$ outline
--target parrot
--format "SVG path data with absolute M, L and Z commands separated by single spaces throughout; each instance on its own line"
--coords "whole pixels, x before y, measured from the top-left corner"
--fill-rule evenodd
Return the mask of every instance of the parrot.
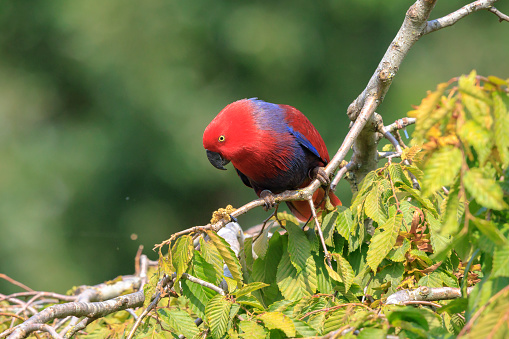
M 274 194 L 305 187 L 318 178 L 323 185 L 312 195 L 315 208 L 324 208 L 326 191 L 323 186 L 330 184 L 330 178 L 326 175 L 324 168 L 330 160 L 326 146 L 321 136 L 305 115 L 295 108 L 288 105 L 270 103 L 256 98 L 237 100 L 223 108 L 206 128 L 203 135 L 203 143 L 209 162 L 218 169 L 227 170 L 224 166 L 231 162 L 242 182 L 247 186 L 253 188 L 256 194 L 265 200 L 265 210 L 275 206 Z M 311 207 L 307 201 L 288 201 L 287 204 L 291 212 L 301 221 L 306 222 L 312 217 Z M 330 190 L 328 196 L 333 206 L 341 205 L 341 200 Z

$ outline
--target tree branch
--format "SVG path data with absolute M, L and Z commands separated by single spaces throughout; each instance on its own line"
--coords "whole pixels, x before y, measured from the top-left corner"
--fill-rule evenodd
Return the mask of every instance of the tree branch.
M 426 28 L 424 32 L 425 35 L 441 29 L 452 25 L 461 19 L 474 12 L 481 10 L 488 10 L 498 16 L 500 21 L 504 20 L 508 21 L 509 17 L 499 11 L 492 5 L 499 0 L 478 0 L 464 6 L 456 11 L 449 14 L 445 16 L 428 22 Z
M 409 290 L 409 289 L 398 291 L 391 295 L 387 297 L 386 304 L 403 304 L 410 301 L 433 301 L 454 299 L 462 297 L 460 288 L 447 287 L 431 288 L 426 286 L 422 286 L 414 290 Z M 473 287 L 469 287 L 466 292 L 469 293 L 473 290 Z

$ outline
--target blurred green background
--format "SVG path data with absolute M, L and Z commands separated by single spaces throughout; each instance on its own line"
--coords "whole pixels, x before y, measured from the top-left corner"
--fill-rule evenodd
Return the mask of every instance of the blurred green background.
M 240 98 L 254 97 L 295 106 L 312 120 L 334 155 L 347 132 L 349 122 L 345 114 L 348 104 L 361 92 L 398 29 L 412 0 L 302 1 L 226 1 L 182 0 L 36 1 L 18 0 L 0 2 L 0 271 L 38 290 L 63 292 L 74 285 L 95 284 L 133 271 L 133 258 L 140 243 L 154 260 L 153 245 L 166 239 L 175 231 L 209 222 L 212 211 L 229 203 L 239 206 L 256 197 L 253 191 L 245 187 L 232 169 L 221 173 L 207 162 L 201 139 L 204 128 L 225 105 Z M 404 115 L 436 84 L 476 68 L 480 74 L 509 77 L 509 23 L 499 23 L 494 14 L 484 11 L 471 15 L 454 26 L 425 37 L 411 50 L 379 111 L 388 123 Z M 460 0 L 440 0 L 431 17 L 438 17 L 469 3 Z M 245 228 L 260 222 L 268 214 L 260 210 L 239 218 Z M 338 195 L 348 206 L 349 186 L 343 184 Z M 19 290 L 0 280 L 0 294 Z M 500 1 L 499 8 L 509 13 L 509 3 Z

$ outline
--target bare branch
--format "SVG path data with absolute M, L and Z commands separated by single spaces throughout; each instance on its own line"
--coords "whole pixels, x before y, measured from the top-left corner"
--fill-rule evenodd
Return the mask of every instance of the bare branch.
M 424 286 L 422 286 L 414 290 L 408 290 L 408 289 L 395 292 L 395 293 L 387 297 L 386 304 L 400 304 L 411 301 L 433 301 L 455 299 L 461 297 L 461 289 L 459 288 L 447 287 L 431 288 Z M 473 290 L 473 287 L 469 287 L 466 292 L 469 293 Z
M 226 294 L 221 288 L 216 286 L 216 285 L 210 283 L 203 280 L 190 275 L 187 273 L 183 273 L 182 276 L 185 279 L 211 289 L 220 294 L 224 296 Z
M 80 317 L 85 316 L 90 318 L 101 317 L 111 313 L 129 308 L 138 307 L 143 305 L 144 297 L 143 291 L 140 291 L 105 301 L 88 303 L 82 302 L 73 302 L 64 304 L 54 305 L 49 307 L 33 316 L 22 324 L 18 325 L 8 338 L 10 339 L 23 338 L 34 331 L 40 330 L 42 324 L 57 318 L 62 318 L 71 315 Z
M 509 23 L 509 16 L 503 13 L 496 8 L 495 7 L 491 7 L 487 9 L 487 10 L 493 13 L 499 17 L 499 22 L 506 21 L 508 21 Z
M 464 6 L 456 11 L 449 14 L 445 16 L 428 22 L 423 34 L 428 34 L 449 26 L 454 24 L 461 19 L 474 12 L 481 10 L 488 10 L 498 16 L 500 21 L 506 20 L 507 22 L 508 17 L 493 7 L 492 7 L 494 3 L 499 0 L 478 0 Z
M 416 118 L 412 118 L 404 117 L 404 118 L 396 120 L 395 122 L 389 125 L 385 126 L 385 130 L 391 133 L 395 131 L 396 130 L 400 130 L 405 128 L 410 125 L 415 124 L 416 120 Z

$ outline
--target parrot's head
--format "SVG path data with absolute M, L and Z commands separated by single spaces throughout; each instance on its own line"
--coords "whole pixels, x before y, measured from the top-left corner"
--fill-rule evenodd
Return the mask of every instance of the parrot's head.
M 222 170 L 226 170 L 225 165 L 232 161 L 235 166 L 235 161 L 240 161 L 252 151 L 250 146 L 257 140 L 258 135 L 253 117 L 253 113 L 254 105 L 250 99 L 243 99 L 232 103 L 225 107 L 211 122 L 206 128 L 203 135 L 203 145 L 206 150 L 208 159 L 213 166 Z

